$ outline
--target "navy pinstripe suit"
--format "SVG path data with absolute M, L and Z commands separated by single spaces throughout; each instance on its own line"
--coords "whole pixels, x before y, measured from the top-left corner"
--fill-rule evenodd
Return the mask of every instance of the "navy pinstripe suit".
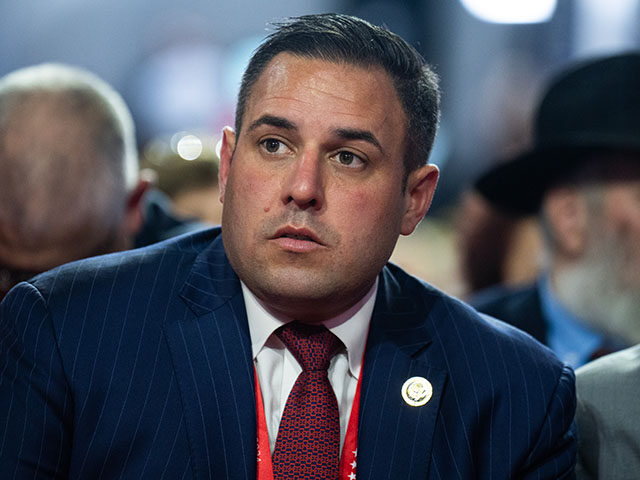
M 71 263 L 19 285 L 6 297 L 0 308 L 0 478 L 148 479 L 255 479 L 256 434 L 253 373 L 249 333 L 239 281 L 226 259 L 217 228 L 138 250 Z M 357 479 L 439 479 L 566 478 L 573 470 L 575 447 L 572 423 L 575 403 L 573 373 L 541 346 L 514 328 L 485 317 L 390 265 L 382 272 L 364 362 L 358 452 Z M 433 384 L 434 397 L 423 407 L 410 407 L 401 400 L 400 387 L 408 377 L 424 376 Z

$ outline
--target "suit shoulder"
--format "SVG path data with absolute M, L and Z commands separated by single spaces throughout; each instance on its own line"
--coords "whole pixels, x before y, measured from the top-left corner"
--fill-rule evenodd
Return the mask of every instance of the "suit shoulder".
M 576 372 L 576 386 L 578 402 L 576 413 L 576 419 L 579 431 L 579 446 L 578 467 L 592 473 L 595 479 L 597 471 L 601 474 L 615 470 L 621 472 L 626 469 L 624 478 L 632 478 L 640 463 L 637 447 L 640 440 L 636 423 L 640 410 L 637 399 L 640 394 L 640 384 L 637 380 L 640 373 L 640 344 L 630 348 L 602 357 L 579 368 Z
M 640 344 L 626 349 L 610 354 L 593 361 L 579 368 L 576 372 L 577 384 L 580 392 L 587 395 L 594 390 L 600 391 L 604 390 L 608 390 L 612 392 L 618 392 L 632 385 L 637 385 L 636 380 L 640 374 Z
M 85 342 L 89 349 L 100 344 L 120 345 L 119 333 L 130 327 L 135 333 L 139 321 L 151 326 L 146 332 L 157 331 L 164 319 L 184 310 L 184 304 L 180 292 L 198 261 L 202 258 L 203 270 L 209 268 L 206 259 L 210 248 L 223 250 L 217 242 L 219 237 L 216 230 L 182 236 L 145 248 L 91 258 L 67 264 L 40 275 L 30 281 L 18 284 L 7 296 L 0 311 L 0 321 L 16 325 L 15 330 L 31 331 L 29 325 L 48 325 L 54 338 L 60 343 L 60 350 L 71 359 L 80 341 Z M 37 332 L 31 337 L 37 342 Z M 132 332 L 127 338 L 133 338 Z
M 149 281 L 151 277 L 159 275 L 164 269 L 170 268 L 174 269 L 174 275 L 179 274 L 180 265 L 188 266 L 197 255 L 219 236 L 220 231 L 219 227 L 193 233 L 189 233 L 145 247 L 88 258 L 72 262 L 62 265 L 35 277 L 31 282 L 45 297 L 61 292 L 93 290 L 113 283 L 116 278 L 121 282 L 125 282 L 129 279 L 145 279 Z
M 398 289 L 403 290 L 405 295 L 421 300 L 423 312 L 421 316 L 431 330 L 432 338 L 438 339 L 443 346 L 457 345 L 458 351 L 467 351 L 469 356 L 478 355 L 485 357 L 490 361 L 498 361 L 497 356 L 502 355 L 509 358 L 518 357 L 523 368 L 534 368 L 542 367 L 558 372 L 563 371 L 563 365 L 551 351 L 530 335 L 510 324 L 479 311 L 470 305 L 441 291 L 421 280 L 411 276 L 397 267 L 391 267 L 387 271 L 397 284 Z M 529 288 L 523 290 L 522 295 L 528 295 Z

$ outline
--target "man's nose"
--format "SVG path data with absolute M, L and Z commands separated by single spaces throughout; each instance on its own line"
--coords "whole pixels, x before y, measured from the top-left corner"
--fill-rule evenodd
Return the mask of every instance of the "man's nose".
M 282 199 L 285 204 L 293 202 L 300 208 L 304 209 L 311 208 L 319 210 L 324 206 L 324 169 L 323 161 L 319 153 L 315 151 L 308 151 L 301 154 L 292 165 L 284 186 Z

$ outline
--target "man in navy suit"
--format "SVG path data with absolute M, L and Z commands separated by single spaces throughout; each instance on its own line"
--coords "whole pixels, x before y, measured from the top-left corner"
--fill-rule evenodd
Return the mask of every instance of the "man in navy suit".
M 343 445 L 341 478 L 537 478 L 570 478 L 574 470 L 574 375 L 547 350 L 524 333 L 479 313 L 387 263 L 399 234 L 410 234 L 429 208 L 439 171 L 427 161 L 437 126 L 439 95 L 436 77 L 413 48 L 394 34 L 352 17 L 331 14 L 305 16 L 280 25 L 255 53 L 243 77 L 234 130 L 224 129 L 219 181 L 224 208 L 222 226 L 138 250 L 71 263 L 15 287 L 0 306 L 0 468 L 4 478 L 271 478 L 264 468 L 280 440 L 290 393 L 303 369 L 279 335 L 293 324 L 330 331 L 340 341 L 326 374 L 339 415 L 339 443 Z M 311 478 L 337 478 L 316 473 L 316 457 L 302 458 Z

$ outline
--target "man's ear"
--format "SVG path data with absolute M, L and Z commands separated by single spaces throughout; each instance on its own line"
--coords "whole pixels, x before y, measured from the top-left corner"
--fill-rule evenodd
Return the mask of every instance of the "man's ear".
M 555 250 L 567 258 L 576 258 L 582 255 L 587 245 L 588 213 L 587 199 L 579 189 L 570 186 L 553 188 L 546 193 L 543 202 L 543 213 L 550 230 Z
M 144 221 L 144 211 L 143 199 L 145 194 L 151 186 L 151 181 L 145 178 L 141 178 L 133 190 L 129 194 L 127 199 L 124 223 L 124 233 L 129 238 L 133 238 L 142 228 Z
M 236 140 L 236 136 L 235 132 L 232 128 L 227 126 L 223 129 L 222 136 L 222 143 L 220 153 L 220 159 L 218 179 L 220 194 L 220 201 L 224 204 L 224 196 L 231 163 L 235 147 Z
M 401 227 L 401 234 L 406 235 L 411 234 L 426 214 L 431 204 L 436 187 L 439 175 L 439 171 L 438 167 L 432 164 L 428 164 L 410 173 L 407 180 L 405 194 L 406 207 Z

